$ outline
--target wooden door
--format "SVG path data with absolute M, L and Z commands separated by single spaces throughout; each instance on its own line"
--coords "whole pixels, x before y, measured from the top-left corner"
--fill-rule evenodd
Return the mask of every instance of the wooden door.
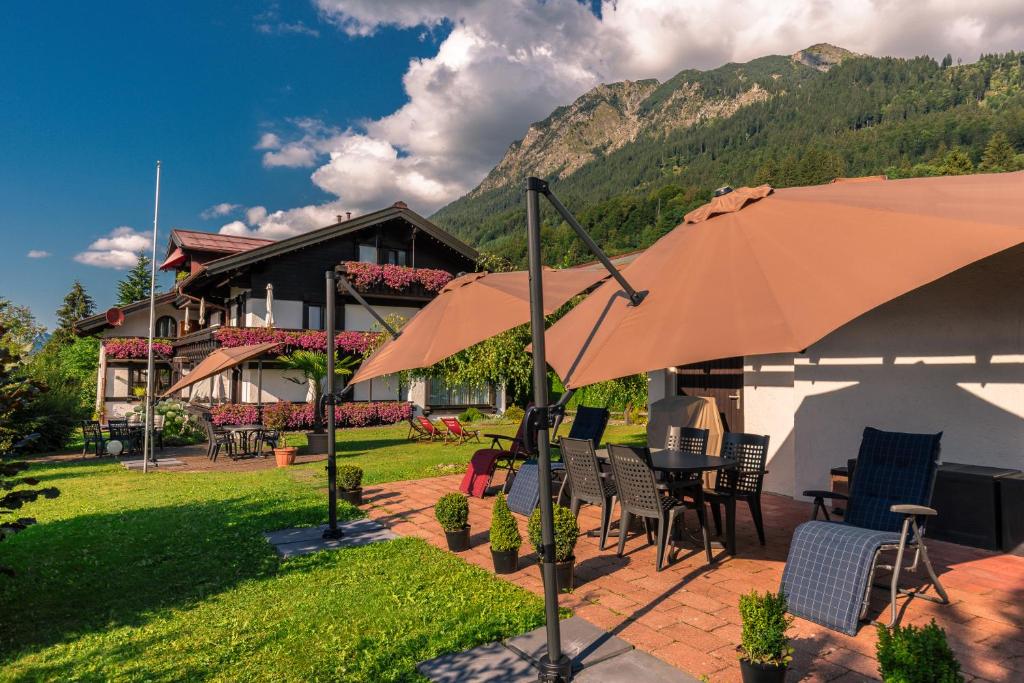
M 715 398 L 726 432 L 742 432 L 744 427 L 742 408 L 743 404 L 743 357 L 731 357 L 677 367 L 677 394 L 689 396 L 706 396 Z

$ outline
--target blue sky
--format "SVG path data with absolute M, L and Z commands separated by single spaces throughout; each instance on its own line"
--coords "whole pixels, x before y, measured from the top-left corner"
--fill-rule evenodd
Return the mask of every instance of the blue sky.
M 822 41 L 876 56 L 952 55 L 970 62 L 981 53 L 1024 48 L 1024 3 L 993 0 L 880 3 L 868 0 L 377 0 L 173 0 L 4 2 L 0 16 L 0 294 L 32 309 L 47 326 L 75 278 L 81 279 L 102 310 L 113 303 L 117 281 L 146 243 L 151 226 L 155 160 L 163 160 L 160 253 L 171 226 L 279 239 L 329 224 L 339 212 L 363 213 L 402 200 L 426 216 L 475 187 L 528 126 L 597 85 L 626 79 L 669 78 L 683 68 L 708 68 L 771 54 L 788 54 Z
M 444 30 L 390 30 L 370 38 L 350 38 L 322 19 L 310 3 L 289 3 L 251 2 L 155 2 L 57 3 L 6 3 L 0 29 L 0 231 L 4 245 L 0 275 L 0 294 L 31 307 L 43 324 L 52 325 L 54 311 L 76 277 L 81 279 L 101 309 L 113 303 L 119 271 L 76 263 L 72 257 L 119 225 L 151 231 L 155 160 L 163 160 L 159 254 L 171 226 L 216 230 L 225 220 L 201 218 L 202 211 L 221 202 L 284 207 L 321 201 L 328 195 L 310 183 L 308 169 L 262 168 L 260 151 L 253 149 L 262 131 L 290 118 L 316 116 L 341 125 L 391 112 L 405 100 L 401 78 L 411 58 L 433 54 Z M 29 250 L 49 251 L 49 258 L 27 259 Z

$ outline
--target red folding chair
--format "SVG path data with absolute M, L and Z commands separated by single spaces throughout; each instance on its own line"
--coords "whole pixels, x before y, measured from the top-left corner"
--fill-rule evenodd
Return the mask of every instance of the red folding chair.
M 447 431 L 445 438 L 445 442 L 449 441 L 456 445 L 460 445 L 474 439 L 479 443 L 481 443 L 479 430 L 466 429 L 456 417 L 442 417 L 441 420 Z
M 417 421 L 425 433 L 425 439 L 432 441 L 436 439 L 445 440 L 445 434 L 437 426 L 424 416 L 417 416 Z

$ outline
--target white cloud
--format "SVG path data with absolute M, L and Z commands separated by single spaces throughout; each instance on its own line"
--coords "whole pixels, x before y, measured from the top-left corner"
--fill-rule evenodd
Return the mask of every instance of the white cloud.
M 416 210 L 428 214 L 474 187 L 527 127 L 601 82 L 655 77 L 665 79 L 685 68 L 709 68 L 770 54 L 788 54 L 817 42 L 829 42 L 862 53 L 903 56 L 952 54 L 970 61 L 983 52 L 1007 50 L 1024 44 L 1024 3 L 1006 0 L 977 0 L 970 4 L 944 0 L 924 0 L 912 3 L 871 0 L 715 0 L 682 3 L 659 0 L 605 0 L 598 17 L 577 0 L 390 0 L 314 0 L 323 16 L 353 37 L 369 36 L 383 28 L 452 27 L 433 57 L 411 60 L 402 81 L 409 100 L 392 114 L 345 129 L 314 119 L 294 119 L 274 132 L 264 133 L 257 144 L 265 167 L 315 168 L 310 177 L 318 187 L 340 198 L 337 202 L 272 213 L 248 229 L 297 232 L 316 215 L 334 213 L 339 204 L 358 212 L 376 209 L 402 198 Z
M 49 257 L 51 254 L 50 252 L 43 250 L 33 249 L 27 252 L 27 257 L 33 259 L 40 259 Z
M 234 221 L 221 227 L 219 232 L 223 234 L 258 237 L 266 239 L 282 239 L 335 223 L 338 216 L 344 214 L 345 210 L 340 201 L 317 205 L 313 205 L 267 213 L 263 207 L 255 207 L 263 210 L 261 215 L 257 213 L 252 214 L 255 219 L 248 225 L 242 221 Z
M 74 256 L 74 260 L 83 264 L 106 268 L 123 269 L 129 268 L 137 262 L 139 254 L 152 249 L 151 237 L 146 233 L 135 230 L 127 226 L 122 226 L 112 230 L 107 236 L 96 240 L 90 244 L 87 250 Z
M 241 205 L 225 202 L 223 203 L 216 204 L 204 210 L 200 215 L 205 221 L 213 218 L 226 216 L 235 212 L 242 208 Z
M 279 3 L 275 2 L 254 17 L 253 26 L 257 32 L 269 35 L 282 35 L 291 34 L 318 37 L 319 31 L 301 21 L 290 22 L 282 20 Z

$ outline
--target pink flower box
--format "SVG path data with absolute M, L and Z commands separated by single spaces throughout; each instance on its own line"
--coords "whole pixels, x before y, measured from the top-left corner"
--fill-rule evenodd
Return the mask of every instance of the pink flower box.
M 408 419 L 412 416 L 412 404 L 405 402 L 359 402 L 343 403 L 335 407 L 336 422 L 339 428 L 357 427 L 392 424 Z M 271 415 L 281 417 L 289 430 L 309 429 L 313 426 L 314 411 L 312 403 L 296 403 L 280 402 L 264 406 L 264 417 Z M 214 425 L 236 425 L 257 423 L 257 406 L 248 404 L 220 404 L 211 409 Z
M 318 330 L 289 331 L 272 328 L 248 328 L 222 327 L 215 332 L 215 337 L 223 347 L 229 348 L 256 344 L 266 342 L 279 342 L 282 346 L 277 351 L 283 354 L 295 349 L 326 351 L 326 332 Z M 362 355 L 367 351 L 381 332 L 342 331 L 336 334 L 335 339 L 336 347 L 339 353 Z
M 383 265 L 361 262 L 350 261 L 344 263 L 346 271 L 352 282 L 357 289 L 365 289 L 381 284 L 398 291 L 404 290 L 417 283 L 421 284 L 428 292 L 438 292 L 453 278 L 452 274 L 440 269 L 416 268 L 394 265 Z
M 130 338 L 119 338 L 107 339 L 103 343 L 108 358 L 119 359 L 144 359 L 148 357 L 148 340 L 144 338 L 134 337 Z M 166 340 L 154 339 L 153 345 L 154 355 L 161 358 L 170 358 L 173 353 L 173 346 Z

